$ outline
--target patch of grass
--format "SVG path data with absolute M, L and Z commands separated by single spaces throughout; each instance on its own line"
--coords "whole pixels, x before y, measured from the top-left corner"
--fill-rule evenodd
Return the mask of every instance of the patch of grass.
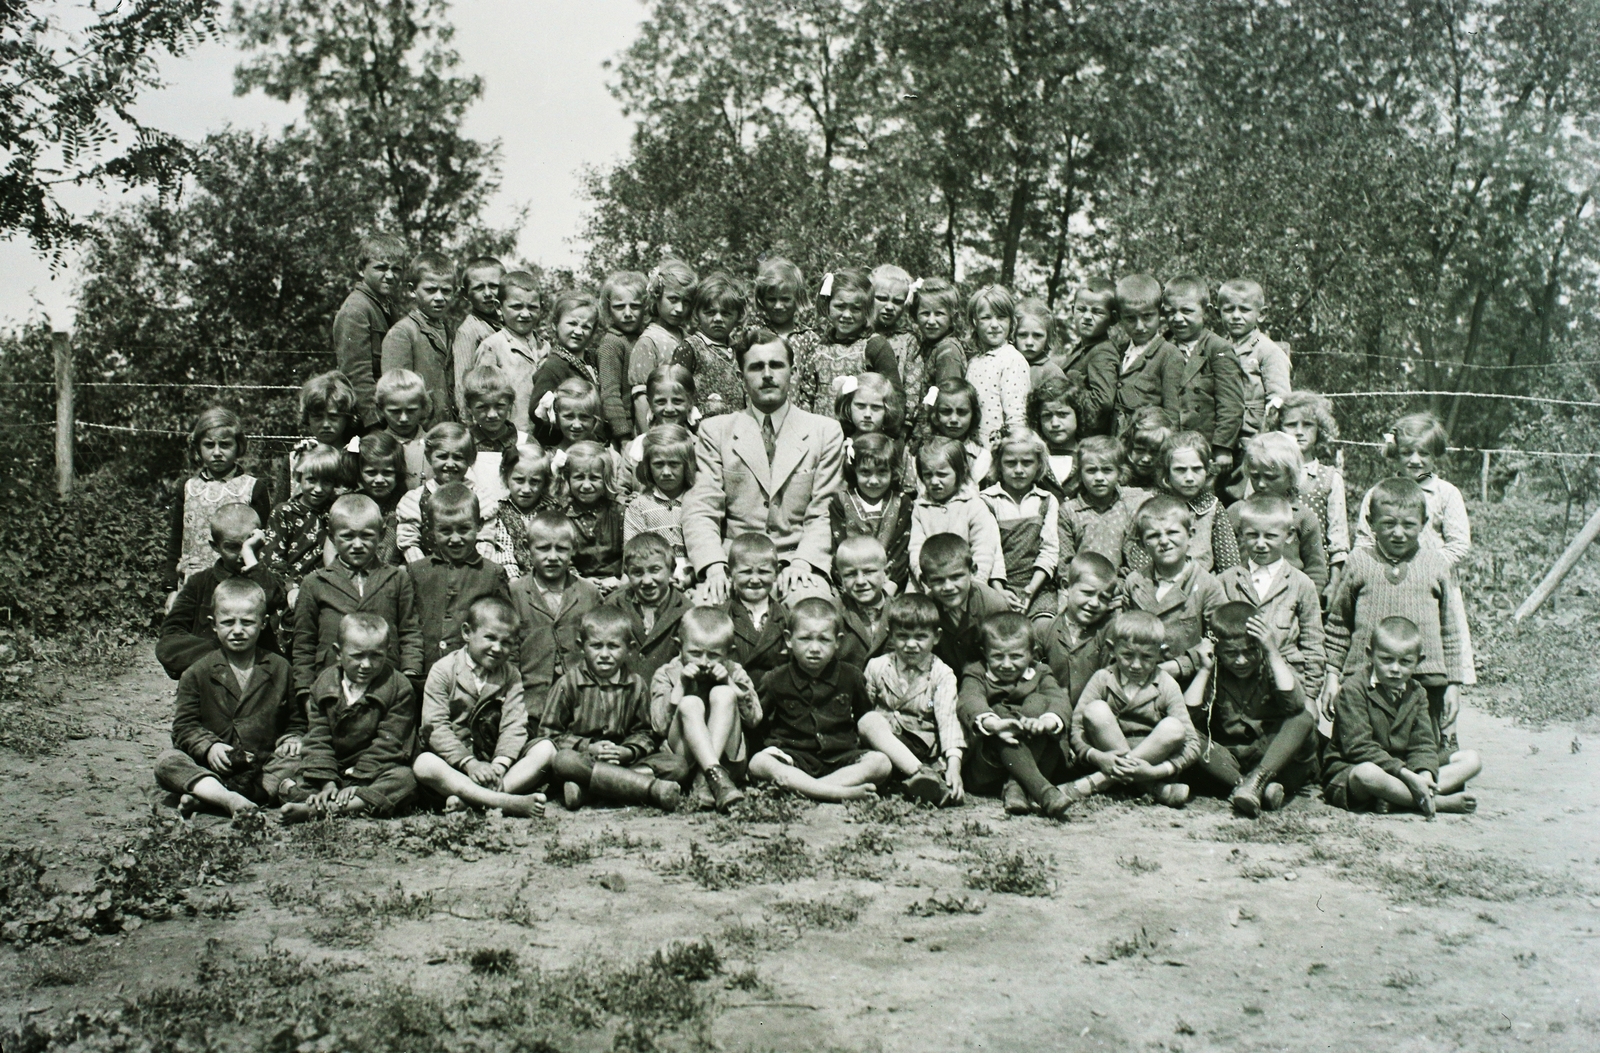
M 480 948 L 469 953 L 466 957 L 471 973 L 502 976 L 516 974 L 520 969 L 520 961 L 516 951 L 504 948 Z
M 1138 957 L 1148 958 L 1156 951 L 1158 944 L 1148 933 L 1145 927 L 1141 926 L 1138 930 L 1125 937 L 1112 938 L 1099 955 L 1086 955 L 1086 960 L 1096 964 L 1104 964 L 1115 961 Z
M 1506 902 L 1571 894 L 1582 891 L 1582 886 L 1569 875 L 1536 871 L 1512 860 L 1486 852 L 1463 850 L 1444 844 L 1401 853 L 1353 854 L 1315 847 L 1310 855 L 1315 860 L 1334 863 L 1340 876 L 1372 885 L 1388 893 L 1394 901 L 1433 904 L 1458 896 L 1492 902 Z
M 952 893 L 942 898 L 936 895 L 929 896 L 926 900 L 914 901 L 908 905 L 906 912 L 909 916 L 922 917 L 932 917 L 946 915 L 980 914 L 987 908 L 985 903 L 966 896 L 957 896 Z
M 1389 973 L 1382 982 L 1382 986 L 1402 992 L 1418 988 L 1425 985 L 1426 981 L 1417 973 L 1408 969 L 1401 969 Z
M 1054 857 L 1045 857 L 1026 849 L 1008 851 L 983 848 L 966 850 L 966 886 L 971 889 L 1026 896 L 1048 896 L 1054 894 L 1053 881 Z
M 1276 880 L 1282 877 L 1283 872 L 1269 863 L 1261 862 L 1245 862 L 1240 865 L 1239 876 L 1245 879 L 1257 882 Z
M 735 990 L 753 994 L 759 997 L 769 996 L 772 992 L 770 985 L 761 977 L 756 967 L 752 966 L 729 974 L 724 986 L 729 990 Z
M 1145 874 L 1157 872 L 1163 867 L 1159 861 L 1144 859 L 1137 855 L 1127 857 L 1119 856 L 1115 859 L 1116 864 L 1121 868 L 1135 874 Z
M 546 843 L 544 861 L 550 865 L 562 868 L 570 868 L 592 861 L 596 854 L 595 846 L 593 840 L 581 840 L 565 843 L 553 836 Z
M 1334 841 L 1352 842 L 1370 851 L 1386 850 L 1399 843 L 1393 833 L 1346 813 L 1315 814 L 1302 811 L 1267 813 L 1256 820 L 1226 820 L 1209 830 L 1193 831 L 1189 836 L 1227 843 L 1297 844 L 1309 846 L 1325 846 Z
M 596 1047 L 598 1038 L 619 1052 L 708 1047 L 712 1003 L 707 983 L 722 971 L 719 952 L 707 941 L 688 941 L 668 947 L 633 965 L 597 960 L 561 970 L 476 971 L 448 992 L 423 991 L 324 961 L 306 962 L 280 952 L 231 963 L 206 959 L 194 983 L 142 993 L 113 1009 L 73 1014 L 61 1019 L 32 1018 L 0 1034 L 2 1048 L 48 1053 L 82 1049 L 163 1049 L 372 1050 L 517 1049 L 535 1053 Z
M 101 957 L 83 949 L 52 948 L 30 954 L 22 960 L 22 974 L 25 987 L 40 989 L 78 986 L 91 980 L 101 969 Z
M 873 823 L 885 825 L 919 825 L 934 817 L 938 810 L 931 804 L 896 796 L 854 801 L 846 803 L 846 813 L 849 820 L 856 823 Z
M 789 900 L 772 903 L 765 909 L 770 920 L 793 927 L 799 936 L 809 929 L 821 929 L 838 930 L 856 922 L 859 918 L 861 909 L 868 901 L 863 897 L 852 894 L 847 894 L 842 897 L 826 900 Z
M 357 916 L 336 916 L 326 920 L 312 923 L 307 926 L 307 936 L 318 946 L 340 949 L 354 949 L 370 945 L 375 938 L 377 925 L 372 918 Z
M 790 835 L 786 830 L 748 846 L 732 858 L 715 859 L 700 842 L 691 842 L 689 856 L 666 863 L 662 873 L 685 875 L 705 889 L 716 891 L 738 888 L 754 884 L 779 883 L 799 880 L 815 875 L 816 863 L 804 841 Z
M 751 787 L 738 807 L 738 819 L 745 823 L 789 824 L 801 819 L 816 807 L 815 802 L 791 791 L 769 787 Z
M 1466 945 L 1476 938 L 1476 934 L 1468 931 L 1442 933 L 1437 936 L 1437 942 L 1443 947 L 1451 949 Z
M 88 733 L 84 724 L 61 706 L 66 697 L 59 688 L 38 688 L 31 663 L 0 666 L 0 748 L 28 758 L 59 754 L 68 741 L 85 737 Z
M 827 851 L 823 859 L 833 868 L 835 876 L 869 880 L 881 880 L 886 869 L 893 865 L 881 860 L 883 856 L 892 855 L 895 845 L 891 838 L 878 827 L 869 827 L 850 840 Z
M 978 820 L 968 820 L 957 826 L 947 826 L 934 834 L 933 839 L 935 843 L 958 849 L 967 847 L 971 841 L 992 837 L 996 834 L 993 827 Z

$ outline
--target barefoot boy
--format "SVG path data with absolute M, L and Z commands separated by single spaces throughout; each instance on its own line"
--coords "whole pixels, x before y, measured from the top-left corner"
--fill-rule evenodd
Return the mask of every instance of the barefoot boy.
M 453 483 L 442 486 L 432 495 L 432 552 L 427 558 L 409 564 L 404 568 L 414 588 L 421 631 L 424 674 L 446 655 L 461 649 L 466 612 L 476 600 L 489 596 L 509 600 L 509 585 L 502 565 L 486 559 L 477 548 L 481 521 L 477 496 L 465 484 Z
M 968 765 L 968 779 L 975 788 L 992 787 L 1008 776 L 1003 797 L 1008 814 L 1026 814 L 1035 806 L 1049 818 L 1060 818 L 1071 801 L 1051 780 L 1067 775 L 1063 741 L 1071 711 L 1061 689 L 1048 669 L 1036 664 L 1032 656 L 1031 625 L 1023 615 L 1007 612 L 986 617 L 979 631 L 984 661 L 968 666 L 962 678 L 959 701 L 962 720 L 971 731 L 974 745 Z
M 500 809 L 507 815 L 526 817 L 543 814 L 543 796 L 530 793 L 555 754 L 545 741 L 528 750 L 528 720 L 521 677 L 510 658 L 516 654 L 517 617 L 510 603 L 497 596 L 484 596 L 468 605 L 459 633 L 465 644 L 434 665 L 428 676 L 422 700 L 420 752 L 411 766 L 419 783 L 444 797 L 445 811 L 457 811 L 469 806 Z
M 861 749 L 857 722 L 872 709 L 861 670 L 837 659 L 841 618 L 832 603 L 817 596 L 799 601 L 790 612 L 786 636 L 790 662 L 766 674 L 759 691 L 767 716 L 764 748 L 751 759 L 749 769 L 752 778 L 768 781 L 820 801 L 847 801 L 875 796 L 875 785 L 888 779 L 894 767 L 882 752 Z
M 755 684 L 769 671 L 788 662 L 785 640 L 787 609 L 771 596 L 779 571 L 777 548 L 771 539 L 763 534 L 748 532 L 733 538 L 728 553 L 731 586 L 727 609 L 734 626 L 733 655 Z
M 540 714 L 551 685 L 582 659 L 579 635 L 582 618 L 602 602 L 598 589 L 570 570 L 577 537 L 576 528 L 563 513 L 546 510 L 535 515 L 528 529 L 528 548 L 533 563 L 511 588 L 511 595 L 522 629 L 520 663 L 527 698 L 531 700 L 534 716 Z
M 1097 770 L 1071 784 L 1070 795 L 1081 799 L 1112 786 L 1130 786 L 1137 792 L 1152 792 L 1158 801 L 1172 807 L 1182 807 L 1189 798 L 1189 785 L 1173 780 L 1199 756 L 1200 743 L 1177 684 L 1161 667 L 1167 636 L 1160 618 L 1141 610 L 1125 610 L 1114 616 L 1108 634 L 1114 664 L 1093 674 L 1074 710 L 1071 725 L 1071 745 L 1077 756 Z
M 591 800 L 655 806 L 669 812 L 676 808 L 688 768 L 682 757 L 656 751 L 656 741 L 650 726 L 648 684 L 626 665 L 626 656 L 635 643 L 630 617 L 617 607 L 599 606 L 584 615 L 579 629 L 583 661 L 568 670 L 551 689 L 541 718 L 537 750 L 547 744 L 554 749 L 553 777 L 561 782 L 565 807 L 575 811 Z
M 743 770 L 747 761 L 745 730 L 759 725 L 763 714 L 756 689 L 748 674 L 733 657 L 734 623 L 725 612 L 712 608 L 690 608 L 679 622 L 680 653 L 655 670 L 650 687 L 650 722 L 657 736 L 665 740 L 668 751 L 692 761 L 699 769 L 717 810 L 726 814 L 743 796 L 729 770 Z
M 223 580 L 238 579 L 253 581 L 264 590 L 267 606 L 257 643 L 262 650 L 282 654 L 272 622 L 286 609 L 286 597 L 278 580 L 259 562 L 245 567 L 244 545 L 262 527 L 258 515 L 248 504 L 232 503 L 221 506 L 209 521 L 211 545 L 218 556 L 213 566 L 189 576 L 162 622 L 155 654 L 171 678 L 179 679 L 187 668 L 205 655 L 219 648 L 219 641 L 214 622 L 214 590 Z
M 1476 751 L 1456 751 L 1441 768 L 1436 727 L 1425 688 L 1413 676 L 1423 657 L 1424 638 L 1417 625 L 1404 617 L 1392 616 L 1384 618 L 1369 632 L 1368 663 L 1347 678 L 1336 699 L 1332 735 L 1322 741 L 1321 756 L 1325 799 L 1331 804 L 1356 811 L 1374 805 L 1384 812 L 1391 806 L 1412 807 L 1431 819 L 1437 811 L 1467 813 L 1476 811 L 1476 799 L 1464 792 L 1465 783 L 1482 769 Z
M 179 680 L 171 748 L 156 758 L 156 781 L 169 792 L 180 794 L 180 809 L 186 813 L 204 804 L 235 816 L 275 800 L 283 778 L 294 766 L 305 730 L 304 711 L 295 704 L 288 662 L 279 655 L 259 649 L 258 640 L 266 620 L 267 595 L 261 586 L 249 579 L 232 577 L 216 582 L 210 601 L 217 648 L 205 653 L 186 669 Z
M 385 618 L 366 610 L 342 615 L 331 651 L 336 663 L 323 670 L 312 685 L 306 705 L 308 728 L 303 744 L 299 784 L 281 791 L 287 801 L 280 814 L 284 822 L 304 821 L 321 814 L 385 817 L 410 800 L 417 786 L 410 761 L 418 704 L 408 679 L 394 670 L 390 660 L 394 628 Z
M 958 710 L 958 690 L 954 672 L 932 652 L 939 638 L 939 608 L 924 595 L 912 594 L 889 599 L 883 617 L 889 652 L 869 660 L 864 671 L 867 692 L 874 709 L 858 720 L 858 731 L 867 743 L 888 757 L 905 782 L 906 796 L 939 806 L 960 802 L 965 792 L 960 772 L 966 745 Z M 935 762 L 942 760 L 944 767 L 942 773 Z
M 1193 720 L 1198 723 L 1211 745 L 1199 759 L 1198 770 L 1228 793 L 1234 813 L 1248 817 L 1280 808 L 1312 775 L 1314 723 L 1300 679 L 1279 648 L 1279 633 L 1262 611 L 1248 602 L 1234 601 L 1220 606 L 1213 616 L 1211 638 L 1200 645 L 1200 667 L 1184 696 Z

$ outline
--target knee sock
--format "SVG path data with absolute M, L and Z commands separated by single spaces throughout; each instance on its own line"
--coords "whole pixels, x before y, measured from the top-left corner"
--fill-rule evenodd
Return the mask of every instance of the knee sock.
M 1022 787 L 1034 802 L 1042 802 L 1047 791 L 1054 787 L 1041 773 L 1032 751 L 1027 745 L 1010 746 L 1002 743 L 1000 747 L 1000 759 L 1007 771 Z
M 1275 775 L 1289 765 L 1301 748 L 1315 725 L 1315 720 L 1308 714 L 1303 712 L 1285 721 L 1266 749 L 1260 764 L 1270 776 Z
M 578 751 L 564 749 L 557 752 L 551 767 L 552 774 L 559 782 L 574 782 L 583 787 L 587 788 L 593 768 L 588 758 Z

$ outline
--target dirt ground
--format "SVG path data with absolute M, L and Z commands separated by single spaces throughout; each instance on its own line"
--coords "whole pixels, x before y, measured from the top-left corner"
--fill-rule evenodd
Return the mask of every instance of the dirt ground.
M 723 956 L 723 978 L 705 986 L 710 1025 L 696 1040 L 727 1050 L 1396 1050 L 1401 1051 L 1596 1050 L 1600 1035 L 1600 732 L 1563 726 L 1531 731 L 1485 715 L 1468 697 L 1460 738 L 1486 757 L 1476 817 L 1339 816 L 1304 794 L 1278 819 L 1253 825 L 1233 820 L 1220 802 L 1198 801 L 1182 812 L 1125 801 L 1079 809 L 1066 824 L 1005 817 L 994 800 L 936 813 L 891 807 L 800 806 L 792 823 L 727 823 L 705 813 L 665 817 L 630 808 L 490 824 L 510 851 L 424 853 L 362 838 L 362 822 L 289 841 L 226 890 L 236 910 L 213 917 L 182 917 L 75 944 L 0 949 L 0 1022 L 59 1019 L 66 1012 L 108 1007 L 162 987 L 192 989 L 203 958 L 284 952 L 317 962 L 345 962 L 426 993 L 464 985 L 474 950 L 510 951 L 523 967 L 553 970 L 599 960 L 636 960 L 675 939 L 709 938 Z M 145 822 L 155 801 L 150 765 L 167 740 L 172 685 L 147 654 L 68 688 L 86 733 L 61 755 L 31 760 L 0 753 L 0 845 L 44 847 L 52 881 L 66 888 L 88 880 L 95 855 Z M 705 860 L 803 858 L 778 880 L 714 890 L 716 867 L 682 868 L 694 843 Z M 967 888 L 969 871 L 1021 850 L 1017 878 L 1049 877 L 1046 896 Z M 355 916 L 328 907 L 346 897 L 398 892 L 391 909 Z

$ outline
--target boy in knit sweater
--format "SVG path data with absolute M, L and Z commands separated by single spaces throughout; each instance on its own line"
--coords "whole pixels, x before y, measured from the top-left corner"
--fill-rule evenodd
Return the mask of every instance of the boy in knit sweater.
M 1329 608 L 1326 639 L 1327 675 L 1318 701 L 1322 732 L 1326 736 L 1343 678 L 1357 673 L 1370 649 L 1373 631 L 1385 618 L 1402 617 L 1416 625 L 1421 635 L 1421 657 L 1412 675 L 1427 693 L 1430 715 L 1439 739 L 1453 747 L 1463 672 L 1460 625 L 1449 597 L 1451 570 L 1445 555 L 1435 547 L 1420 547 L 1419 538 L 1427 522 L 1426 495 L 1413 480 L 1399 476 L 1382 479 L 1371 493 L 1374 546 L 1353 551 Z

